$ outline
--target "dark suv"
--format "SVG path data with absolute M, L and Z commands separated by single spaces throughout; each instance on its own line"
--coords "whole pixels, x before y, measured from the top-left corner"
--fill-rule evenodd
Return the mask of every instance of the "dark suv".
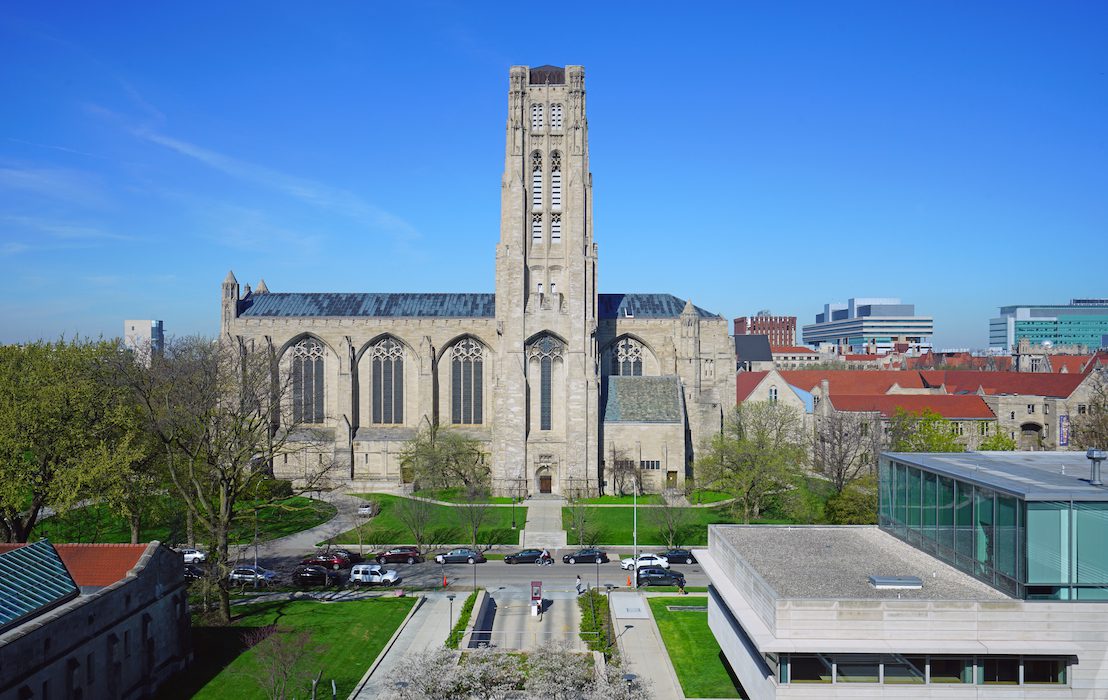
M 685 585 L 685 577 L 679 572 L 658 567 L 644 567 L 638 569 L 638 586 L 661 585 L 670 585 L 682 587 Z

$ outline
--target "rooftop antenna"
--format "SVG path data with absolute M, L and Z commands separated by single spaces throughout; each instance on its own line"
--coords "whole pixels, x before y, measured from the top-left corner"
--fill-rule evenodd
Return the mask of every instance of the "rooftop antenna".
M 1108 454 L 1105 450 L 1092 448 L 1087 450 L 1086 456 L 1091 462 L 1090 484 L 1096 486 L 1102 486 L 1101 473 L 1101 462 L 1108 458 Z

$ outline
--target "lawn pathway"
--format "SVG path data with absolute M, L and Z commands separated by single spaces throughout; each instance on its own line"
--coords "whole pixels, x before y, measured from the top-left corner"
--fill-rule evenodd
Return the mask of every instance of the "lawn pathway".
M 319 499 L 335 506 L 337 510 L 336 515 L 326 522 L 312 528 L 280 538 L 261 543 L 258 548 L 259 558 L 305 554 L 317 550 L 317 544 L 357 526 L 367 519 L 357 515 L 358 507 L 366 503 L 364 499 L 337 491 L 319 493 Z M 245 545 L 240 548 L 252 555 L 252 545 Z

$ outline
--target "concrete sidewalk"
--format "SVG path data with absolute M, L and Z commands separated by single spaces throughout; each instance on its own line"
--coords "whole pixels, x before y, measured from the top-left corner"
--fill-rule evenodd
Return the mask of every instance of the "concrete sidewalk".
M 411 617 L 372 674 L 354 697 L 367 700 L 391 697 L 395 688 L 390 687 L 389 680 L 414 655 L 443 647 L 450 632 L 450 602 L 443 593 L 430 593 L 423 604 Z M 454 601 L 453 614 L 456 619 L 465 598 L 459 597 Z
M 653 697 L 657 700 L 681 700 L 685 698 L 660 633 L 644 596 L 634 592 L 621 592 L 619 601 L 612 599 L 610 607 L 614 631 L 618 637 L 621 656 L 625 670 L 647 680 L 651 686 Z
M 363 499 L 339 492 L 321 492 L 318 499 L 330 503 L 337 508 L 336 515 L 321 525 L 284 537 L 260 543 L 258 549 L 259 558 L 295 554 L 309 554 L 317 549 L 317 544 L 370 520 L 357 515 L 357 508 L 367 502 Z M 242 547 L 251 557 L 253 553 L 253 544 Z
M 527 517 L 523 532 L 520 535 L 520 546 L 532 548 L 561 549 L 567 547 L 567 532 L 563 529 L 562 518 L 562 509 L 565 505 L 565 500 L 555 497 L 529 498 L 525 503 L 527 510 Z

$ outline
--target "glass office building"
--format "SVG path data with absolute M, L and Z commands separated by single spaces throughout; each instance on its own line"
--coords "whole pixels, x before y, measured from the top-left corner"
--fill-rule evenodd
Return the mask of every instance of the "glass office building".
M 885 531 L 1016 598 L 1108 602 L 1108 489 L 1090 484 L 1090 463 L 1082 453 L 1039 452 L 1035 453 L 883 453 L 879 468 L 879 526 Z

